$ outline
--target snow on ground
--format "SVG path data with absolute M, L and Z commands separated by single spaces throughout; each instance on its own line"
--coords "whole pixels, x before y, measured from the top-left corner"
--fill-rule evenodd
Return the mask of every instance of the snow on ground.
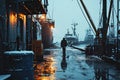
M 52 64 L 52 68 L 56 71 L 54 73 L 49 76 L 45 76 L 47 77 L 47 80 L 93 80 L 97 79 L 102 80 L 103 77 L 103 80 L 120 80 L 120 70 L 116 69 L 117 68 L 112 65 L 108 64 L 102 61 L 102 60 L 95 56 L 92 56 L 86 57 L 85 54 L 80 51 L 77 50 L 72 48 L 67 47 L 66 55 L 65 60 L 63 56 L 62 50 L 61 48 L 57 49 L 46 49 L 45 52 L 44 58 L 50 60 L 48 59 L 52 59 L 52 62 L 55 62 Z M 46 78 L 42 79 L 43 75 L 40 80 L 44 80 Z M 50 54 L 46 54 L 46 52 L 48 53 Z

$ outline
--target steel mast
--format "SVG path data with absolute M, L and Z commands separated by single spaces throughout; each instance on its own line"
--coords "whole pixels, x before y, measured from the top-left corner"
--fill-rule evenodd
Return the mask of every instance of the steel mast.
M 120 30 L 119 31 L 120 25 L 120 19 L 119 21 L 120 14 L 119 16 L 120 10 L 120 0 L 117 0 L 117 55 L 119 52 L 119 48 L 118 50 L 119 46 L 119 42 Z

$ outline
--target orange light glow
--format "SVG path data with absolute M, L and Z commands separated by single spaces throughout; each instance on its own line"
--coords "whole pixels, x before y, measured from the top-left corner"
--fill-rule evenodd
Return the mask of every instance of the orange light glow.
M 50 26 L 51 30 L 55 29 L 54 28 L 53 25 Z
M 10 15 L 10 23 L 13 27 L 17 22 L 17 14 L 16 14 L 13 12 L 11 12 Z
M 49 25 L 52 31 L 54 28 L 54 22 L 50 22 Z
M 23 22 L 25 28 L 26 24 L 25 26 L 26 22 L 26 16 L 23 14 L 19 13 L 18 15 L 20 19 L 22 19 L 24 23 Z
M 25 15 L 23 14 L 19 14 L 19 18 L 24 19 L 25 17 Z
M 46 19 L 46 14 L 42 14 L 40 17 L 40 21 L 45 21 Z
M 36 65 L 36 68 L 34 73 L 36 74 L 34 76 L 35 80 L 55 80 L 55 75 L 54 74 L 56 70 L 56 67 L 52 65 L 56 64 L 55 63 L 53 58 L 52 57 L 48 57 L 50 58 L 46 61 Z
M 17 13 L 13 12 L 11 12 L 10 15 L 10 23 L 13 28 L 16 24 L 17 25 Z M 20 16 L 18 18 L 20 18 L 24 21 L 24 25 L 26 21 L 26 18 L 24 14 L 18 14 Z

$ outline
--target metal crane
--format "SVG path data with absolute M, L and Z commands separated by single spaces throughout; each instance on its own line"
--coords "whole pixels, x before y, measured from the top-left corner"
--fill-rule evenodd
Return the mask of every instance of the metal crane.
M 96 34 L 97 34 L 97 30 L 95 25 L 87 9 L 83 1 L 81 0 L 80 1 L 84 9 L 89 20 L 92 26 L 95 33 Z
M 103 20 L 103 28 L 101 29 L 102 39 L 103 53 L 106 53 L 106 46 L 107 32 L 110 20 L 111 11 L 112 11 L 113 0 L 110 1 L 109 11 L 108 16 L 107 18 L 107 0 L 103 0 L 103 13 L 102 11 L 103 15 L 103 18 L 102 16 Z M 91 24 L 93 29 L 96 34 L 96 36 L 99 42 L 99 36 L 100 32 L 99 34 L 100 30 L 99 29 L 97 30 L 95 25 L 94 24 L 94 23 L 85 5 L 83 1 L 84 0 L 80 0 L 80 1 L 87 16 Z

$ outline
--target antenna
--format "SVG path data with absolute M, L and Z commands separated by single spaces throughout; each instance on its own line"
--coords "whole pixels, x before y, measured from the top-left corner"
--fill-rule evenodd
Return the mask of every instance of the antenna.
M 79 24 L 77 23 L 74 23 L 70 25 L 73 25 L 72 30 L 73 30 L 73 34 L 76 35 L 76 26 Z

